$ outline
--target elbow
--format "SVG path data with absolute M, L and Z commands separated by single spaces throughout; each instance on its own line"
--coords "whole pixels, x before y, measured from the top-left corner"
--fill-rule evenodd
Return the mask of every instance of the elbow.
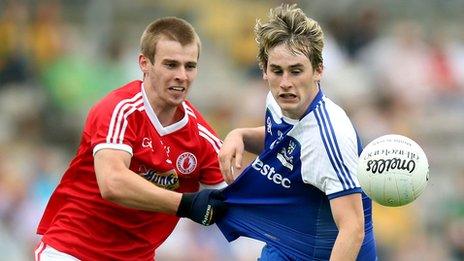
M 358 216 L 358 218 L 349 226 L 352 230 L 352 234 L 353 236 L 360 245 L 363 242 L 365 234 L 365 222 L 363 214 L 362 216 Z
M 100 193 L 103 199 L 114 202 L 114 200 L 115 202 L 117 197 L 114 191 L 112 191 L 107 188 L 100 188 Z
M 117 176 L 116 175 L 112 175 L 107 177 L 99 183 L 99 187 L 100 193 L 103 199 L 114 202 L 118 202 L 120 198 L 121 186 L 120 187 L 121 182 Z
M 350 224 L 348 224 L 340 227 L 340 233 L 342 233 L 346 238 L 350 238 L 354 245 L 361 245 L 364 239 L 365 234 L 363 222 L 354 222 Z

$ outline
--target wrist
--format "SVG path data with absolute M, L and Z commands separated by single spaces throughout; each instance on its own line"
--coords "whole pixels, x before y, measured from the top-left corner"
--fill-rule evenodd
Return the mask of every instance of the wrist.
M 230 134 L 233 134 L 231 135 L 237 138 L 243 139 L 244 138 L 244 134 L 246 133 L 244 128 L 235 128 L 237 129 L 233 129 Z
M 264 146 L 264 135 L 261 135 L 261 129 L 255 128 L 243 128 L 239 129 L 239 134 L 238 134 L 243 142 L 245 151 L 256 154 L 260 153 Z
M 191 211 L 191 207 L 193 202 L 194 197 L 194 193 L 182 193 L 181 199 L 180 200 L 179 205 L 176 212 L 176 216 L 181 217 L 187 217 Z

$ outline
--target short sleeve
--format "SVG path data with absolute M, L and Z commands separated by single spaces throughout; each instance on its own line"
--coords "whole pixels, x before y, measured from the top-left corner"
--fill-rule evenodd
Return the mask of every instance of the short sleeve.
M 136 133 L 133 113 L 143 108 L 143 101 L 140 96 L 138 100 L 135 95 L 132 99 L 127 99 L 119 101 L 113 101 L 109 99 L 104 99 L 94 107 L 91 110 L 86 124 L 91 131 L 89 132 L 91 144 L 93 150 L 93 154 L 102 149 L 107 148 L 122 150 L 127 152 L 132 155 L 133 153 L 133 145 L 136 138 Z
M 312 125 L 311 130 L 312 135 L 308 135 L 306 142 L 313 145 L 304 147 L 302 153 L 302 177 L 304 182 L 311 184 L 317 187 L 327 195 L 329 199 L 362 191 L 355 174 L 358 160 L 358 149 L 356 133 L 349 119 L 343 110 L 338 107 L 328 107 L 324 102 L 314 110 L 314 121 L 316 124 Z

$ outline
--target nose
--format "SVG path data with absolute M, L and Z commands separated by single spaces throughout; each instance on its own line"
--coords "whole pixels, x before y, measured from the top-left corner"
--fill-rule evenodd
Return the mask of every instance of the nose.
M 286 89 L 290 88 L 292 86 L 291 82 L 287 73 L 283 73 L 282 78 L 281 76 L 280 86 L 281 88 Z
M 188 79 L 187 74 L 187 73 L 184 67 L 180 66 L 176 73 L 175 79 L 180 82 L 183 82 L 187 80 Z

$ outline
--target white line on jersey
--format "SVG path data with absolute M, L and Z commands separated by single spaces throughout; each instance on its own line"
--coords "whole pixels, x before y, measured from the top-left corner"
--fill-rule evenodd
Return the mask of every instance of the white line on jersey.
M 222 142 L 217 136 L 210 132 L 207 128 L 200 124 L 198 124 L 199 131 L 202 132 L 210 137 L 215 143 L 218 148 L 222 147 Z
M 139 100 L 138 102 L 133 104 L 131 109 L 125 113 L 124 114 L 123 119 L 124 119 L 120 134 L 119 135 L 119 143 L 123 143 L 125 131 L 127 127 L 128 124 L 127 117 L 136 110 L 138 110 L 138 107 L 144 107 L 143 104 L 143 100 Z M 120 125 L 119 120 L 118 121 L 118 125 Z M 116 136 L 116 134 L 114 138 L 118 137 Z M 117 133 L 118 132 L 114 133 L 117 134 Z
M 184 108 L 187 114 L 193 116 L 194 118 L 198 118 L 197 117 L 194 112 L 192 108 L 189 106 L 188 106 L 186 102 L 182 103 L 184 104 Z
M 199 134 L 199 135 L 207 140 L 212 146 L 216 152 L 217 153 L 219 152 L 220 146 L 218 148 L 218 146 L 211 138 L 211 137 L 206 134 L 205 133 L 200 131 Z
M 111 116 L 110 124 L 107 137 L 107 143 L 112 143 L 111 141 L 112 137 L 115 143 L 118 136 L 119 129 L 121 123 L 118 120 L 117 125 L 118 123 L 117 129 L 118 129 L 115 133 L 114 127 L 115 128 L 116 121 L 119 117 L 119 115 L 124 113 L 124 110 L 128 107 L 125 105 L 129 104 L 134 103 L 141 99 L 143 93 L 139 92 L 131 98 L 129 99 L 125 99 L 121 101 L 118 103 L 113 111 L 112 118 Z

